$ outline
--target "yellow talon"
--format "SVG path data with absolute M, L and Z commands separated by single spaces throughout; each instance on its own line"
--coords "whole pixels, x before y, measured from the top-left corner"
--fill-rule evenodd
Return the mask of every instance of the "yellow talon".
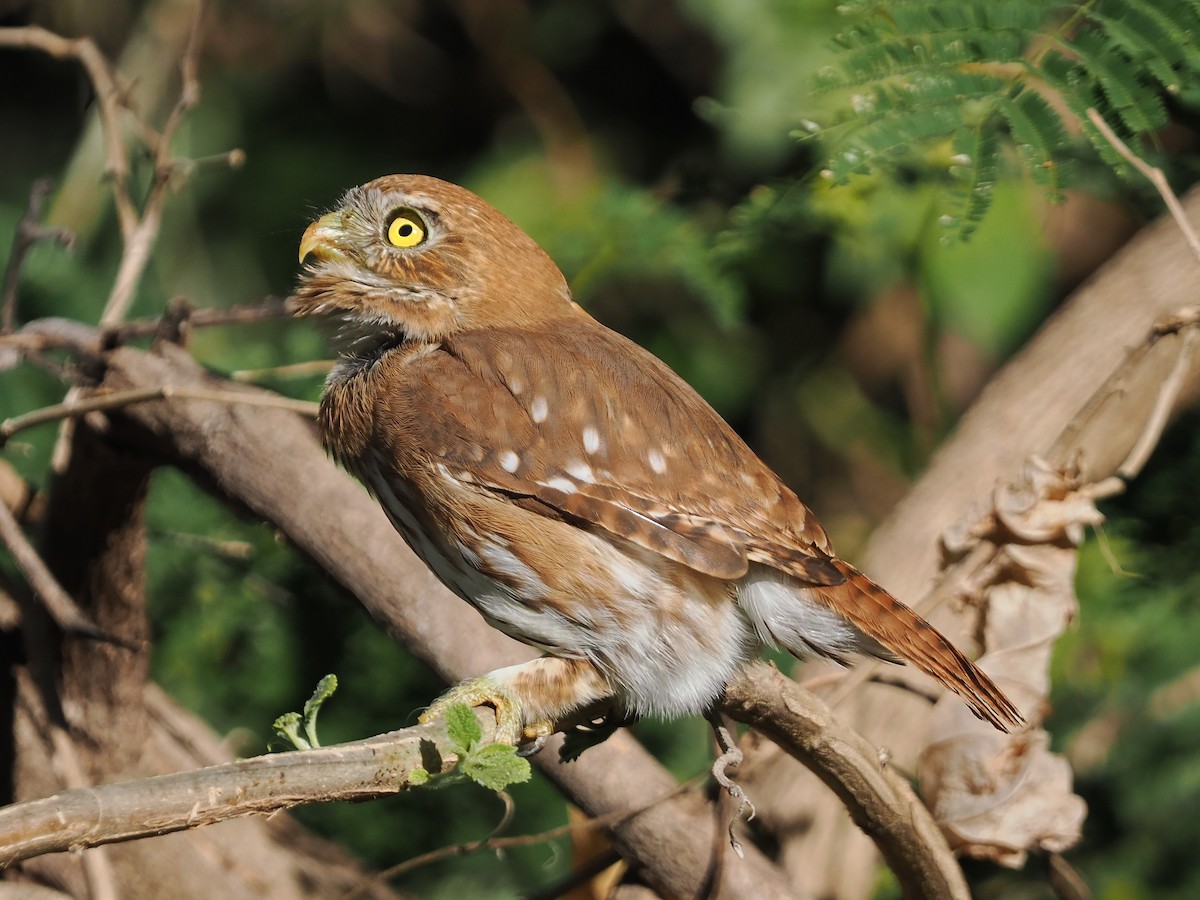
M 495 709 L 496 723 L 495 742 L 519 746 L 527 731 L 519 700 L 494 681 L 483 677 L 462 682 L 440 696 L 419 716 L 418 720 L 422 725 L 443 718 L 450 707 L 461 704 L 472 708 L 487 705 Z M 537 727 L 549 723 L 537 723 Z
M 554 728 L 551 722 L 544 720 L 536 722 L 525 724 L 522 732 L 524 741 L 538 741 L 546 738 L 554 732 Z

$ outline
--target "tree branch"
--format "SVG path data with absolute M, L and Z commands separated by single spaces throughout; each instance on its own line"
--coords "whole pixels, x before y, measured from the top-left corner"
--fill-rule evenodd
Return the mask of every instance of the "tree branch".
M 863 568 L 903 600 L 925 597 L 940 572 L 939 537 L 957 521 L 974 522 L 975 510 L 992 496 L 997 484 L 1014 484 L 1030 456 L 1038 455 L 1077 463 L 1082 483 L 1103 481 L 1122 464 L 1145 429 L 1166 376 L 1179 363 L 1181 336 L 1143 342 L 1148 348 L 1133 377 L 1129 375 L 1130 342 L 1163 331 L 1162 316 L 1174 324 L 1191 318 L 1178 312 L 1195 303 L 1195 261 L 1174 222 L 1166 216 L 1142 231 L 1067 301 L 1036 337 L 993 378 L 933 459 L 927 471 L 872 538 Z M 771 788 L 758 804 L 764 816 L 802 817 L 843 848 L 836 861 L 798 834 L 784 841 L 788 870 L 810 890 L 842 896 L 862 896 L 870 882 L 854 875 L 870 868 L 870 846 L 863 840 L 854 845 L 840 804 L 827 797 L 796 796 L 787 786 L 796 780 L 795 768 L 784 764 L 767 781 Z M 845 694 L 836 706 L 839 716 L 875 741 L 886 742 L 901 766 L 913 765 L 931 710 L 863 686 Z M 974 608 L 943 601 L 928 617 L 952 640 L 969 647 L 978 613 Z M 961 562 L 930 597 L 936 602 L 954 597 L 973 569 Z M 1192 221 L 1200 214 L 1200 190 L 1192 190 L 1181 203 Z
M 969 893 L 960 868 L 932 816 L 903 777 L 882 759 L 877 748 L 838 719 L 824 702 L 763 662 L 749 666 L 727 686 L 721 706 L 723 712 L 763 733 L 819 777 L 835 793 L 858 826 L 872 838 L 900 882 L 906 896 L 928 898 L 969 898 Z
M 46 179 L 38 179 L 31 188 L 26 210 L 17 224 L 9 257 L 5 268 L 0 295 L 0 334 L 9 334 L 15 328 L 17 292 L 21 268 L 30 249 L 39 241 L 54 240 L 62 246 L 70 248 L 74 240 L 73 235 L 64 229 L 43 227 L 40 223 L 43 208 L 50 189 L 50 182 Z
M 1191 224 L 1162 170 L 1147 163 L 1133 152 L 1128 146 L 1113 130 L 1096 109 L 1092 108 L 1087 110 L 1088 119 L 1115 150 L 1155 187 L 1179 229 L 1185 238 L 1194 257 L 1200 262 L 1200 239 Z
M 421 768 L 434 777 L 451 773 L 459 760 L 443 723 L 431 723 L 350 743 L 310 750 L 271 754 L 188 772 L 65 791 L 48 798 L 18 803 L 0 810 L 0 868 L 46 853 L 70 851 L 189 829 L 247 815 L 269 813 L 312 802 L 366 800 L 412 790 L 414 770 Z M 477 710 L 485 741 L 492 741 L 496 722 L 488 710 Z
M 178 99 L 169 114 L 160 134 L 156 135 L 150 147 L 154 157 L 154 176 L 142 211 L 129 230 L 122 228 L 125 244 L 118 270 L 100 319 L 101 327 L 112 326 L 122 321 L 133 301 L 137 287 L 157 240 L 168 190 L 177 169 L 172 157 L 171 144 L 176 131 L 186 115 L 198 101 L 200 92 L 196 68 L 205 9 L 203 0 L 196 0 L 187 43 L 180 65 L 182 82 Z
M 117 76 L 108 60 L 89 37 L 73 39 L 65 38 L 38 26 L 0 28 L 0 47 L 34 49 L 59 59 L 74 59 L 82 65 L 96 93 L 100 120 L 106 149 L 106 174 L 112 179 L 119 223 L 123 235 L 128 236 L 136 225 L 137 213 L 128 191 L 129 161 L 128 152 L 120 130 L 120 118 L 124 103 L 124 92 L 118 87 Z
M 72 598 L 60 585 L 35 549 L 28 541 L 14 515 L 7 505 L 0 503 L 0 540 L 9 550 L 27 582 L 59 628 L 68 635 L 88 637 L 101 640 L 109 640 L 82 611 Z

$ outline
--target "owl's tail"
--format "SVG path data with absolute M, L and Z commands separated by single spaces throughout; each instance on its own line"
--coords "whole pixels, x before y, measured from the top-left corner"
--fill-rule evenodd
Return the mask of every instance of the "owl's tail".
M 922 617 L 849 564 L 835 558 L 830 561 L 846 579 L 844 583 L 832 586 L 807 587 L 805 594 L 838 614 L 884 649 L 909 662 L 961 697 L 976 715 L 1002 731 L 1009 732 L 1023 724 L 1023 719 L 1016 708 L 991 678 Z

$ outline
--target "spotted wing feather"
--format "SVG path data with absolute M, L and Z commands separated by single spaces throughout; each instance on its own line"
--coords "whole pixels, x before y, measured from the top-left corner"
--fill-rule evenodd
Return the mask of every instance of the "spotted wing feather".
M 744 576 L 751 560 L 763 560 L 813 585 L 835 585 L 845 580 L 828 553 L 828 539 L 809 511 L 694 391 L 659 360 L 625 339 L 591 322 L 581 328 L 570 319 L 559 327 L 534 333 L 496 328 L 457 335 L 410 364 L 403 381 L 409 405 L 419 399 L 420 415 L 409 414 L 403 435 L 444 463 L 453 476 L 482 488 L 536 501 L 545 513 L 576 519 L 716 578 L 731 580 Z M 696 473 L 713 473 L 706 481 Z

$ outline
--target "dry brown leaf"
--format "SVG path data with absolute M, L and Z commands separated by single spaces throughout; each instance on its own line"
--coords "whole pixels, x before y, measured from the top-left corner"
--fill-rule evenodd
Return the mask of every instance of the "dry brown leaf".
M 1048 752 L 1049 735 L 1039 729 L 1010 738 L 995 734 L 966 734 L 928 746 L 918 763 L 918 775 L 927 803 L 955 851 L 1018 869 L 1024 864 L 1028 851 L 1062 852 L 1079 841 L 1087 804 L 1072 792 L 1072 774 L 1069 763 L 1060 755 Z
M 988 651 L 979 661 L 1022 711 L 1032 726 L 1020 734 L 1008 736 L 996 733 L 948 696 L 939 702 L 931 722 L 930 742 L 917 761 L 921 792 L 954 850 L 1015 868 L 1023 865 L 1028 851 L 1062 852 L 1079 840 L 1087 805 L 1072 791 L 1072 771 L 1066 759 L 1049 751 L 1049 735 L 1039 727 L 1047 708 L 1050 657 L 1055 642 L 1075 618 L 1077 607 L 1074 586 L 1077 547 L 1087 526 L 1102 522 L 1089 487 L 1077 484 L 1070 473 L 1057 471 L 1037 459 L 1028 464 L 1022 483 L 996 490 L 992 509 L 968 527 L 956 529 L 953 542 L 956 554 L 986 541 L 991 555 L 969 580 L 963 599 L 982 610 L 980 638 Z

